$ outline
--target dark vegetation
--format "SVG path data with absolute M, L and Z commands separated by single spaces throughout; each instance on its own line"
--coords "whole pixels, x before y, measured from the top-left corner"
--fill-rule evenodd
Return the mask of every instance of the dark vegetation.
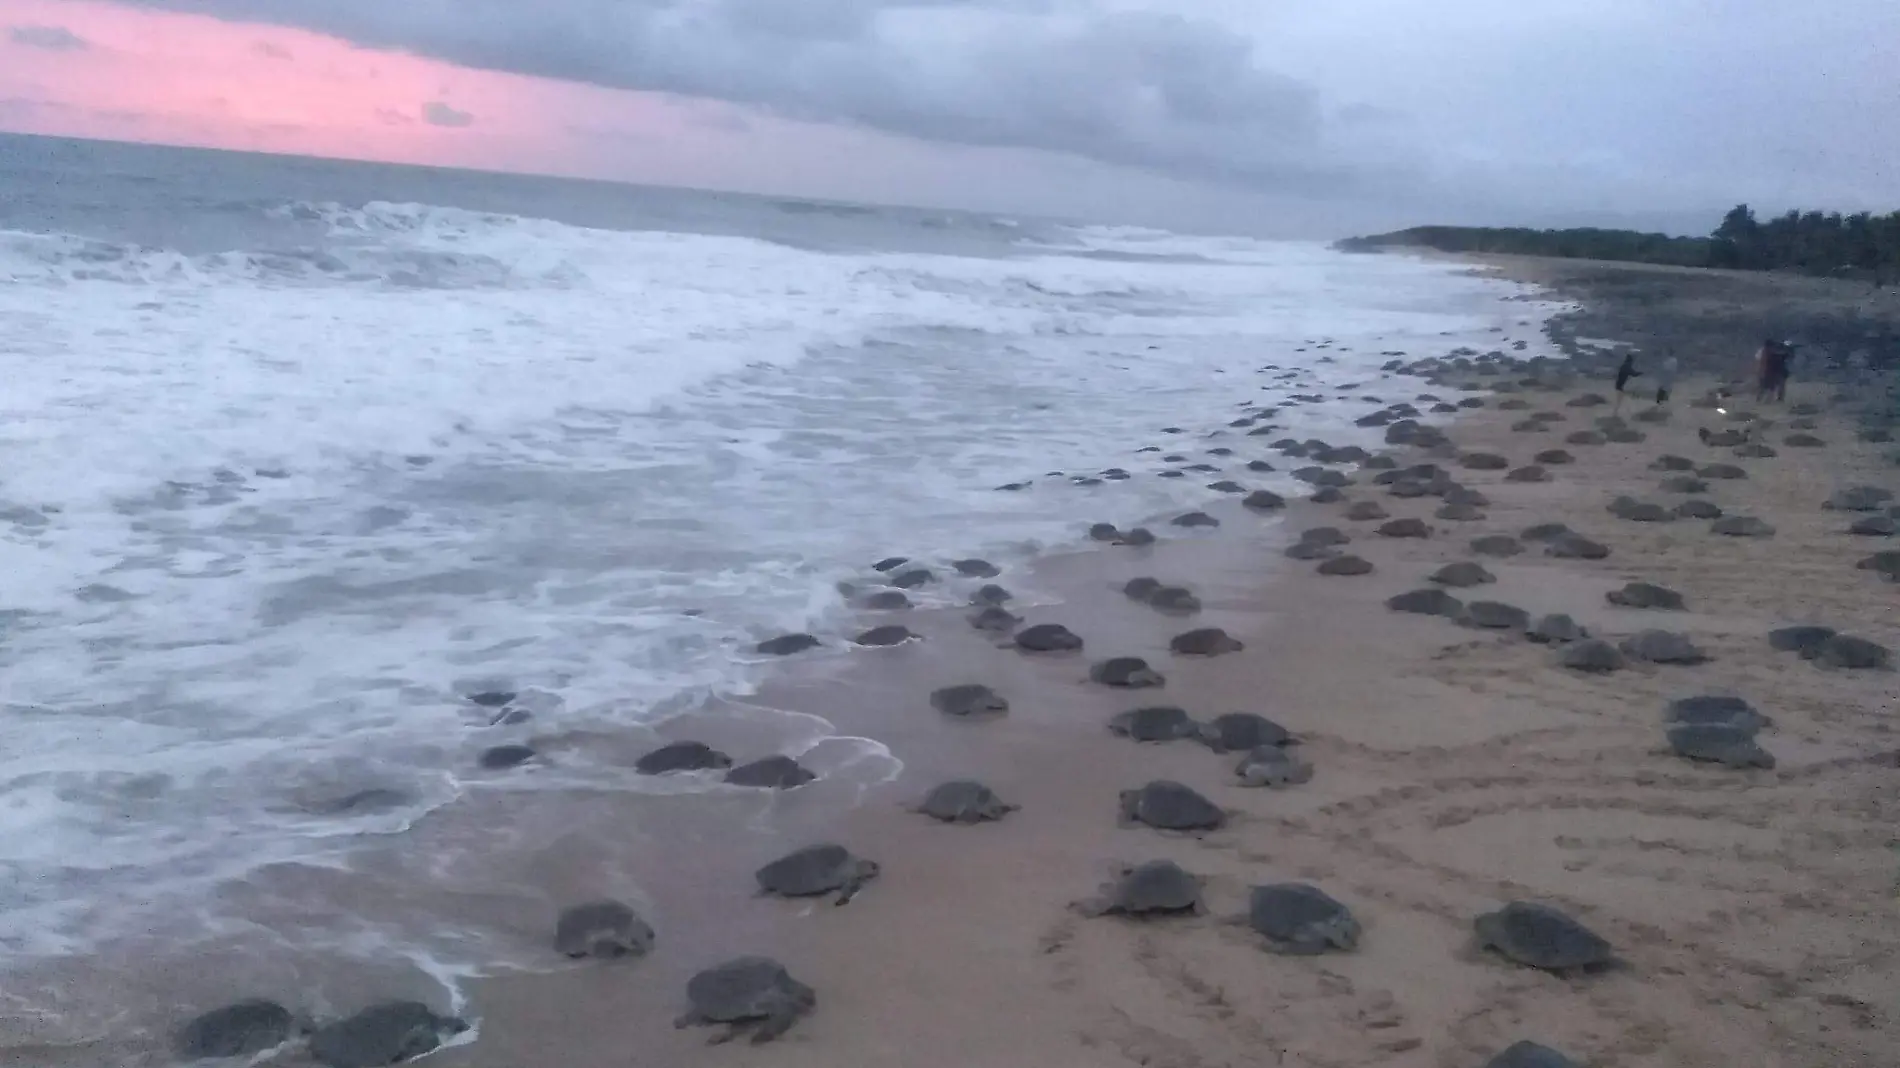
M 1389 248 L 1420 247 L 1455 253 L 1490 253 L 1632 262 L 1674 266 L 1798 272 L 1823 276 L 1858 278 L 1880 285 L 1900 280 L 1900 212 L 1879 216 L 1864 212 L 1853 214 L 1792 211 L 1764 222 L 1745 204 L 1732 209 L 1708 237 L 1680 237 L 1654 233 L 1592 228 L 1553 230 L 1428 226 L 1341 241 L 1335 246 L 1345 251 L 1376 251 Z

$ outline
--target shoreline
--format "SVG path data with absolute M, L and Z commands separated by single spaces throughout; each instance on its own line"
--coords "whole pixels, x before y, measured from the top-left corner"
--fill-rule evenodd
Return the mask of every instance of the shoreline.
M 1437 497 L 1397 500 L 1351 464 L 1346 496 L 1434 526 L 1430 539 L 1382 539 L 1332 506 L 1297 500 L 1263 518 L 1220 500 L 1218 531 L 1186 534 L 1156 523 L 1161 543 L 1046 555 L 1032 569 L 1050 603 L 1017 608 L 1026 623 L 1065 623 L 1088 642 L 1083 654 L 1024 655 L 969 627 L 958 608 L 863 614 L 863 626 L 903 622 L 925 641 L 806 663 L 790 660 L 760 692 L 657 729 L 668 740 L 745 730 L 747 708 L 810 714 L 886 745 L 905 765 L 894 783 L 866 775 L 703 807 L 708 795 L 574 795 L 539 813 L 535 794 L 488 793 L 455 824 L 545 841 L 521 859 L 557 906 L 639 885 L 630 902 L 659 929 L 659 947 L 645 959 L 477 979 L 467 985 L 480 1039 L 438 1052 L 427 1063 L 487 1068 L 713 1064 L 970 1066 L 1476 1065 L 1520 1037 L 1544 1041 L 1592 1065 L 1873 1065 L 1900 1009 L 1890 982 L 1900 931 L 1891 912 L 1856 914 L 1892 876 L 1883 832 L 1900 803 L 1879 791 L 1893 752 L 1878 703 L 1897 692 L 1890 673 L 1826 672 L 1765 648 L 1765 626 L 1824 621 L 1896 648 L 1890 590 L 1852 562 L 1884 545 L 1840 536 L 1849 516 L 1817 508 L 1841 478 L 1893 482 L 1835 413 L 1818 421 L 1831 447 L 1747 461 L 1748 479 L 1714 483 L 1707 497 L 1774 523 L 1774 540 L 1710 538 L 1706 523 L 1628 524 L 1603 511 L 1615 493 L 1661 499 L 1649 461 L 1664 451 L 1728 461 L 1693 435 L 1711 416 L 1687 403 L 1705 383 L 1686 378 L 1668 426 L 1641 424 L 1643 444 L 1563 445 L 1604 409 L 1569 409 L 1565 400 L 1598 385 L 1586 360 L 1581 384 L 1519 396 L 1569 418 L 1550 432 L 1516 433 L 1489 376 L 1385 377 L 1355 387 L 1392 403 L 1424 393 L 1484 400 L 1442 425 L 1463 450 L 1494 450 L 1517 464 L 1559 446 L 1577 456 L 1543 483 L 1519 483 L 1411 448 L 1383 448 L 1403 464 L 1436 462 L 1492 500 L 1480 521 L 1439 520 Z M 1614 637 L 1651 624 L 1686 630 L 1717 655 L 1701 667 L 1637 667 L 1600 680 L 1559 670 L 1543 646 L 1384 607 L 1441 564 L 1470 559 L 1469 539 L 1562 520 L 1613 547 L 1607 561 L 1479 558 L 1498 582 L 1453 594 L 1572 615 Z M 706 1046 L 707 1032 L 672 1028 L 691 972 L 739 953 L 771 953 L 818 991 L 818 1009 L 771 1046 Z M 1233 785 L 1234 761 L 1189 740 L 1138 746 L 1103 729 L 1118 711 L 1177 704 L 1196 717 L 1253 710 L 1286 725 L 1317 772 L 1310 783 L 1271 791 Z M 1520 895 L 1567 906 L 1626 954 L 1625 969 L 1584 980 L 1555 979 L 1470 952 L 1470 918 Z M 1774 772 L 1710 769 L 1665 755 L 1658 724 L 1664 702 L 1694 691 L 1744 695 L 1777 720 L 1763 742 L 1782 762 Z M 1270 955 L 1251 932 L 1219 922 L 1244 908 L 1249 884 L 1299 880 L 1319 885 L 1351 907 L 1366 929 L 1356 952 L 1304 958 Z M 1116 863 L 1160 858 L 1203 876 L 1210 916 L 1141 922 L 1076 916 L 1066 905 L 1094 893 Z M 848 907 L 754 898 L 751 870 L 794 846 L 835 840 L 882 864 L 882 873 Z M 1116 825 L 1116 794 L 1157 777 L 1184 781 L 1236 815 L 1228 827 L 1193 838 Z M 943 826 L 904 809 L 937 780 L 976 776 L 1022 810 L 978 827 Z M 1300 529 L 1342 527 L 1374 573 L 1331 578 L 1279 553 Z M 926 703 L 933 687 L 989 683 L 1012 702 L 1009 716 L 987 723 L 948 722 Z M 1141 655 L 1169 677 L 1162 690 L 1117 691 L 1086 682 L 1087 664 L 1108 655 Z M 1190 585 L 1205 602 L 1192 619 L 1162 615 L 1120 592 L 1138 574 Z M 1606 605 L 1603 593 L 1626 581 L 1663 582 L 1689 598 L 1689 612 L 1645 612 Z M 545 943 L 554 919 L 449 901 L 446 918 L 483 916 L 525 945 Z M 1213 625 L 1244 641 L 1244 651 L 1209 659 L 1171 656 L 1170 636 Z M 1283 473 L 1305 464 L 1231 431 L 1238 460 L 1267 457 Z

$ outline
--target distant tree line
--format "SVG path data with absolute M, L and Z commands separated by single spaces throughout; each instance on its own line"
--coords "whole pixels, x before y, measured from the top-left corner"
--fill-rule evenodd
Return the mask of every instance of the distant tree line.
M 1900 280 L 1900 212 L 1879 216 L 1864 212 L 1852 214 L 1792 211 L 1762 222 L 1745 203 L 1731 210 L 1709 237 L 1684 237 L 1600 228 L 1548 229 L 1427 226 L 1340 241 L 1335 246 L 1346 251 L 1371 251 L 1395 247 L 1423 247 L 1450 252 L 1511 254 L 1754 270 L 1778 270 L 1870 279 L 1877 285 Z

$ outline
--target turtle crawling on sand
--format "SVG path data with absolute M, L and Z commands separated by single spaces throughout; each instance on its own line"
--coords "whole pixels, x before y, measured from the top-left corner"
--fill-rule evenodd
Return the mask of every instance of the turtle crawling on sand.
M 1217 753 L 1252 751 L 1262 746 L 1284 746 L 1292 743 L 1295 739 L 1284 727 L 1265 717 L 1252 713 L 1239 712 L 1220 715 L 1199 728 L 1200 739 Z
M 1156 914 L 1198 914 L 1204 911 L 1201 896 L 1202 881 L 1169 860 L 1157 860 L 1120 869 L 1116 879 L 1104 885 L 1097 897 L 1076 903 L 1074 908 L 1088 916 L 1114 914 L 1137 916 Z
M 1484 1068 L 1583 1068 L 1578 1062 L 1553 1048 L 1534 1042 L 1526 1040 L 1514 1043 L 1487 1062 Z
M 1008 813 L 1017 810 L 1020 806 L 1003 802 L 991 789 L 979 782 L 968 780 L 958 780 L 943 783 L 932 789 L 916 807 L 916 811 L 944 822 L 968 824 L 998 820 Z
M 821 844 L 800 849 L 762 867 L 754 873 L 762 893 L 787 897 L 807 897 L 837 892 L 836 905 L 847 904 L 863 886 L 879 874 L 879 866 L 874 862 L 857 857 L 844 847 L 833 844 Z
M 1607 941 L 1565 913 L 1551 906 L 1526 901 L 1512 901 L 1497 911 L 1481 915 L 1473 922 L 1479 948 L 1493 951 L 1518 964 L 1558 974 L 1588 971 L 1608 965 L 1614 961 L 1612 948 Z
M 815 1007 L 816 997 L 813 989 L 793 979 L 783 965 L 769 958 L 750 956 L 737 958 L 695 974 L 687 983 L 688 1011 L 675 1020 L 676 1027 L 724 1023 L 730 1025 L 726 1031 L 712 1040 L 715 1044 L 729 1041 L 750 1028 L 754 1045 L 779 1037 Z
M 1190 830 L 1215 829 L 1224 825 L 1226 816 L 1224 812 L 1196 791 L 1180 783 L 1167 780 L 1155 780 L 1139 789 L 1123 791 L 1120 796 L 1121 817 L 1126 822 L 1138 822 L 1162 830 Z
M 1356 946 L 1363 929 L 1347 907 L 1314 886 L 1300 883 L 1286 883 L 1252 887 L 1245 924 L 1266 938 L 1269 950 L 1290 955 L 1317 955 L 1332 949 L 1349 950 Z
M 1235 770 L 1241 785 L 1253 787 L 1278 787 L 1302 784 L 1310 781 L 1313 775 L 1313 767 L 1288 749 L 1273 745 L 1263 745 L 1249 752 L 1236 766 Z
M 1109 721 L 1109 730 L 1114 734 L 1140 742 L 1160 742 L 1198 736 L 1200 728 L 1182 708 L 1169 706 L 1137 708 L 1117 715 Z

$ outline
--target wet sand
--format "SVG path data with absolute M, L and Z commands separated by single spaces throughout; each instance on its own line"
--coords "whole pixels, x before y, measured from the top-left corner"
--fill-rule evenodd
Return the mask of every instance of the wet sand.
M 1347 494 L 1432 523 L 1430 539 L 1390 540 L 1341 518 L 1346 505 L 1296 504 L 1271 520 L 1216 506 L 1221 529 L 1143 549 L 1115 548 L 1047 561 L 1043 577 L 1062 603 L 1023 611 L 1029 622 L 1064 622 L 1089 643 L 1081 655 L 1033 656 L 998 647 L 952 612 L 906 619 L 927 641 L 857 656 L 846 673 L 786 681 L 757 700 L 816 713 L 889 742 L 907 768 L 854 809 L 679 857 L 677 871 L 641 870 L 665 895 L 659 949 L 646 960 L 480 983 L 481 1041 L 439 1056 L 453 1066 L 787 1065 L 1025 1066 L 1476 1066 L 1520 1038 L 1541 1041 L 1593 1066 L 1890 1065 L 1900 1010 L 1896 750 L 1890 719 L 1900 695 L 1893 672 L 1828 670 L 1768 647 L 1769 628 L 1814 621 L 1900 647 L 1900 589 L 1853 564 L 1892 541 L 1846 535 L 1851 516 L 1819 507 L 1831 491 L 1855 483 L 1893 484 L 1892 472 L 1835 412 L 1817 418 L 1826 446 L 1744 461 L 1699 442 L 1695 428 L 1739 425 L 1683 403 L 1640 444 L 1562 445 L 1606 408 L 1565 408 L 1575 390 L 1526 397 L 1569 418 L 1545 433 L 1514 433 L 1496 398 L 1450 425 L 1454 441 L 1526 463 L 1535 451 L 1563 446 L 1578 458 L 1536 485 L 1451 465 L 1454 477 L 1492 498 L 1479 522 L 1433 520 L 1438 499 L 1393 500 L 1362 471 Z M 1685 631 L 1713 657 L 1699 666 L 1637 665 L 1608 676 L 1574 674 L 1524 637 L 1389 611 L 1383 604 L 1447 562 L 1471 559 L 1470 539 L 1558 521 L 1610 546 L 1607 560 L 1482 559 L 1498 582 L 1455 595 L 1568 614 L 1612 641 L 1650 626 Z M 818 991 L 819 1009 L 772 1046 L 706 1045 L 707 1032 L 671 1028 L 692 970 L 750 951 L 773 954 Z M 1291 728 L 1317 772 L 1310 784 L 1271 790 L 1235 786 L 1234 761 L 1191 741 L 1138 746 L 1104 730 L 1112 714 L 1147 704 L 1178 704 L 1197 717 L 1255 710 Z M 1624 965 L 1606 973 L 1561 979 L 1472 950 L 1471 919 L 1518 897 L 1559 905 L 1612 941 Z M 1253 932 L 1220 921 L 1242 910 L 1251 884 L 1311 881 L 1351 907 L 1365 928 L 1358 950 L 1311 958 L 1271 954 Z M 1775 720 L 1760 740 L 1779 760 L 1775 770 L 1718 769 L 1668 755 L 1660 722 L 1667 700 L 1701 694 L 1742 695 Z M 1772 539 L 1721 538 L 1703 521 L 1627 523 L 1604 510 L 1618 493 L 1676 504 L 1648 465 L 1664 452 L 1744 466 L 1748 478 L 1712 482 L 1706 499 L 1774 525 Z M 749 898 L 751 869 L 787 847 L 832 839 L 882 863 L 884 874 L 847 907 Z M 1092 893 L 1114 864 L 1159 858 L 1204 876 L 1211 916 L 1140 921 L 1082 918 L 1065 906 Z M 1225 829 L 1192 836 L 1117 825 L 1117 793 L 1161 777 L 1186 782 L 1235 814 Z M 980 777 L 1021 809 L 998 824 L 943 826 L 903 809 L 941 778 Z M 1342 526 L 1375 574 L 1330 578 L 1277 552 L 1300 528 Z M 986 682 L 1011 700 L 1011 715 L 984 723 L 947 722 L 926 704 L 935 686 Z M 1161 615 L 1118 591 L 1138 574 L 1189 583 L 1207 602 L 1193 621 Z M 1085 682 L 1087 663 L 1108 655 L 1142 655 L 1168 676 L 1166 689 L 1126 693 Z M 1195 626 L 1220 626 L 1247 642 L 1245 651 L 1207 660 L 1169 655 L 1168 638 Z M 1604 595 L 1628 581 L 1660 582 L 1685 596 L 1682 613 L 1613 607 Z M 1401 400 L 1401 380 L 1372 388 Z

